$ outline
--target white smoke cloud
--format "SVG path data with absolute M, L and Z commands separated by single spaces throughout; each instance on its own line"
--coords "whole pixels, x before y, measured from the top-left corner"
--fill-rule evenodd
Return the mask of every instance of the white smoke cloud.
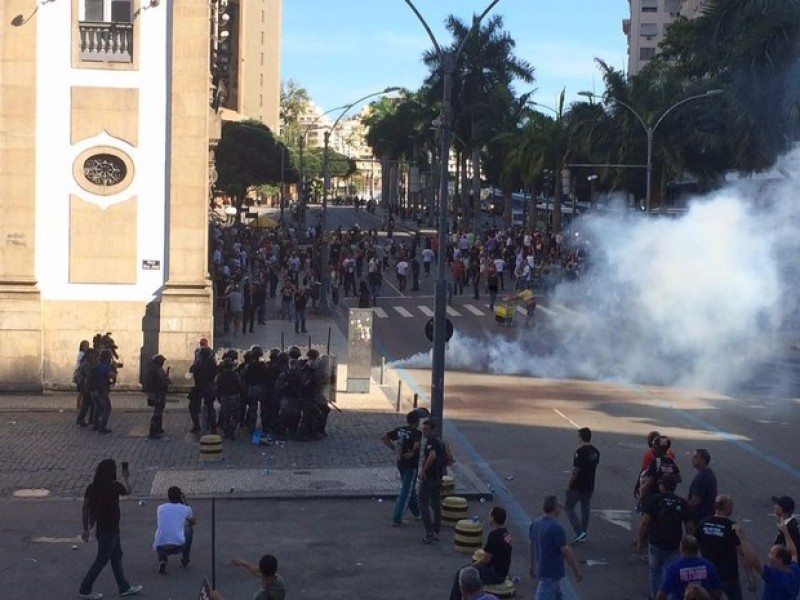
M 698 387 L 727 391 L 750 379 L 759 365 L 786 351 L 786 339 L 778 333 L 788 326 L 797 328 L 798 293 L 798 222 L 794 188 L 800 176 L 800 150 L 783 158 L 777 167 L 787 178 L 764 185 L 746 181 L 692 202 L 688 213 L 678 218 L 661 218 L 590 216 L 581 220 L 581 234 L 590 243 L 591 276 L 558 286 L 548 300 L 551 311 L 536 310 L 539 323 L 533 332 L 520 329 L 509 335 L 499 335 L 490 328 L 479 340 L 456 332 L 447 349 L 447 368 L 452 369 L 561 378 L 568 377 Z M 430 367 L 430 351 L 397 362 L 403 367 Z

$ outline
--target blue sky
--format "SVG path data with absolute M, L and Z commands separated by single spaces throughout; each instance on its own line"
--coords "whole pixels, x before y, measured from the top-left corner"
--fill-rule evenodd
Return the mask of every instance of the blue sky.
M 404 0 L 283 0 L 282 81 L 293 80 L 308 90 L 311 99 L 325 110 L 344 105 L 362 96 L 393 85 L 417 90 L 428 72 L 421 62 L 421 54 L 432 46 L 427 34 Z M 621 21 L 629 16 L 629 0 L 501 0 L 491 13 L 503 15 L 504 27 L 516 41 L 516 55 L 529 61 L 535 68 L 536 82 L 531 86 L 520 84 L 517 89 L 518 94 L 536 88 L 533 100 L 553 107 L 561 90 L 566 87 L 567 101 L 574 100 L 579 90 L 603 91 L 602 79 L 593 59 L 598 56 L 616 68 L 626 67 L 626 41 Z M 482 12 L 491 0 L 414 0 L 414 4 L 428 23 L 442 46 L 452 41 L 443 24 L 450 13 L 465 21 L 471 20 L 473 13 Z

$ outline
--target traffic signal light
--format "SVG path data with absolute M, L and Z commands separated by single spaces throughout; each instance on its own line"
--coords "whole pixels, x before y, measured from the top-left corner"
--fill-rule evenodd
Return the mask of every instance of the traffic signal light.
M 313 198 L 313 192 L 311 182 L 307 181 L 303 183 L 302 195 L 302 199 L 305 204 L 310 204 Z

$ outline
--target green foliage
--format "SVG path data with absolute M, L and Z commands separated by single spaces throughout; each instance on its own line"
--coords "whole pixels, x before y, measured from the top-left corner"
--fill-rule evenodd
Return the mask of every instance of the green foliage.
M 230 195 L 239 205 L 250 187 L 267 183 L 281 182 L 281 144 L 274 138 L 270 129 L 260 122 L 252 120 L 240 122 L 224 122 L 222 128 L 222 137 L 215 151 L 216 168 L 218 172 L 218 178 L 215 189 Z M 287 151 L 284 158 L 284 167 L 290 167 L 286 160 L 291 156 Z

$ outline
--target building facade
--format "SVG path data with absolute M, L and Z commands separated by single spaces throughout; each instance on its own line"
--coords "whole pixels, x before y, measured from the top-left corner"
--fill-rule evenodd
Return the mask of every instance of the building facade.
M 702 10 L 703 0 L 629 0 L 631 16 L 623 21 L 623 31 L 627 37 L 628 43 L 628 73 L 630 77 L 636 74 L 657 54 L 659 45 L 663 40 L 670 26 L 678 17 L 695 18 L 701 14 Z
M 70 384 L 79 341 L 110 331 L 120 348 L 119 385 L 134 387 L 140 382 L 141 367 L 154 353 L 164 354 L 177 372 L 188 366 L 198 339 L 213 335 L 211 288 L 207 271 L 207 216 L 209 192 L 209 3 L 192 0 L 69 0 L 38 4 L 29 0 L 4 0 L 0 4 L 0 213 L 0 322 L 4 343 L 0 345 L 0 389 L 33 389 Z
M 223 106 L 239 114 L 237 118 L 254 119 L 263 122 L 277 136 L 280 130 L 280 64 L 282 0 L 227 0 L 224 12 L 229 18 L 227 27 L 231 48 L 230 75 L 227 98 Z

